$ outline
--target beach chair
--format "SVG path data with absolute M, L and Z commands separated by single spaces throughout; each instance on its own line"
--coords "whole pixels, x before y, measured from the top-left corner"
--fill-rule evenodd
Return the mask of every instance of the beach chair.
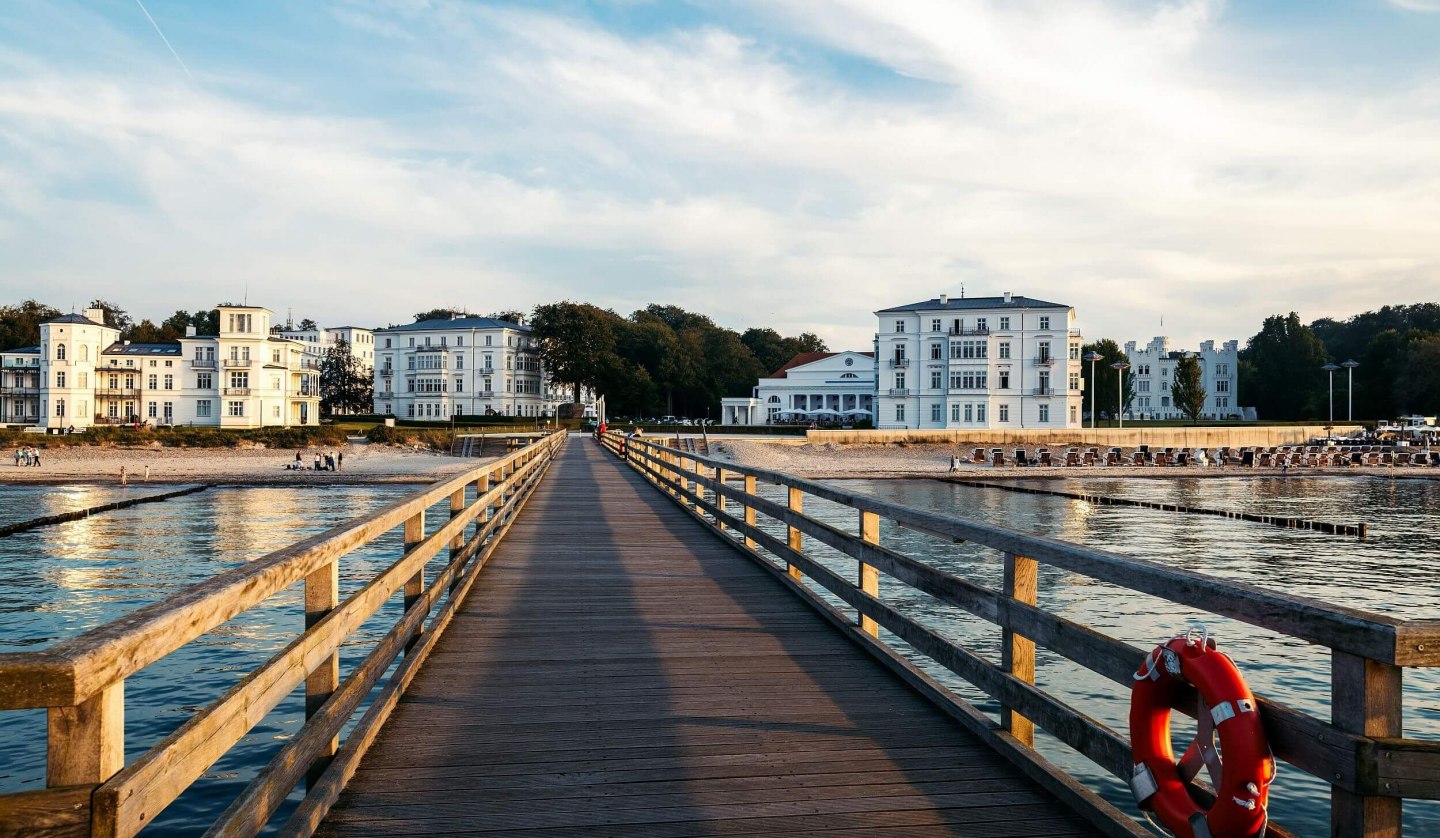
M 1146 465 L 1146 459 L 1148 452 L 1142 451 L 1137 451 L 1132 453 L 1131 464 L 1137 466 L 1142 466 Z
M 978 447 L 973 449 L 973 451 L 971 459 L 973 463 L 982 464 L 986 462 L 985 452 L 983 448 Z
M 1025 448 L 1016 448 L 1014 451 L 1014 461 L 1017 466 L 1025 467 L 1031 465 L 1031 463 L 1027 458 L 1027 453 Z
M 1003 467 L 1005 464 L 1005 460 L 1002 449 L 997 448 L 991 448 L 991 460 L 994 467 Z
M 1046 449 L 1039 449 L 1037 453 L 1038 461 L 1038 465 L 1042 467 L 1049 467 L 1053 465 L 1050 452 Z
M 1065 465 L 1069 467 L 1077 467 L 1081 465 L 1081 461 L 1080 454 L 1074 449 L 1068 449 L 1065 456 Z
M 1108 466 L 1119 466 L 1121 463 L 1121 453 L 1119 448 L 1111 448 L 1106 452 L 1105 465 Z
M 1176 456 L 1176 465 L 1184 467 L 1191 465 L 1190 456 L 1187 452 L 1181 451 Z

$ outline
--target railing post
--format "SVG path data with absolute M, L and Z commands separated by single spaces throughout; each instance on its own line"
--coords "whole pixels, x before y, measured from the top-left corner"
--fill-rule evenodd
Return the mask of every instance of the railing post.
M 787 527 L 787 545 L 796 552 L 803 552 L 803 534 L 797 527 Z M 788 507 L 792 512 L 801 513 L 803 506 L 803 493 L 799 489 L 791 487 L 788 491 Z M 803 575 L 798 567 L 787 562 L 787 571 L 790 577 L 797 582 L 803 580 Z
M 475 486 L 477 500 L 490 491 L 490 473 L 486 472 L 476 479 Z M 478 513 L 474 520 L 474 532 L 477 537 L 489 518 L 489 507 L 488 505 Z
M 751 497 L 757 493 L 757 477 L 747 474 L 744 477 L 744 492 Z M 753 528 L 756 523 L 756 509 L 748 503 L 744 507 L 744 521 L 748 526 Z M 754 549 L 758 543 L 747 533 L 744 539 L 745 547 Z
M 714 472 L 717 486 L 714 492 L 714 501 L 719 513 L 716 517 L 716 524 L 721 532 L 727 531 L 727 527 L 720 515 L 727 514 L 727 497 L 721 490 L 727 488 L 727 473 L 725 469 L 717 467 Z
M 1402 692 L 1402 668 L 1344 652 L 1332 650 L 1332 724 L 1346 732 L 1374 737 L 1398 737 L 1403 735 Z M 1364 797 L 1332 786 L 1331 835 L 1364 838 L 1398 838 L 1401 834 L 1402 800 L 1397 797 Z
M 304 621 L 307 629 L 328 615 L 339 603 L 339 560 L 330 562 L 307 575 L 304 581 Z M 339 666 L 339 653 L 337 649 L 310 672 L 305 681 L 305 714 L 307 719 L 315 715 L 338 687 L 340 679 Z M 307 771 L 307 788 L 319 779 L 329 761 L 338 749 L 338 736 L 328 743 L 323 757 Z
M 407 554 L 424 540 L 425 520 L 425 512 L 422 510 L 406 520 L 404 527 L 404 550 Z M 404 607 L 406 611 L 423 596 L 425 588 L 425 571 L 423 566 L 404 584 Z M 414 634 L 406 643 L 406 653 L 418 640 L 423 628 L 423 624 L 417 624 Z
M 1038 589 L 1038 564 L 1036 560 L 1007 553 L 1004 561 L 1003 594 L 1012 600 L 1031 605 L 1036 604 Z M 1035 642 L 1006 627 L 1002 631 L 1002 670 L 1026 683 L 1033 684 L 1035 673 Z M 1034 724 L 1002 703 L 1001 725 L 1023 744 L 1034 747 Z
M 47 708 L 47 758 L 46 781 L 48 787 L 102 783 L 124 767 L 124 680 L 108 685 L 79 705 Z
M 878 546 L 880 541 L 880 519 L 877 513 L 863 511 L 859 512 L 859 527 L 861 539 L 866 543 Z M 858 581 L 861 592 L 878 599 L 879 593 L 879 573 L 877 568 L 861 561 L 858 568 Z M 874 637 L 878 637 L 878 623 L 873 619 L 862 614 L 859 621 L 862 631 Z
M 450 496 L 449 510 L 451 520 L 465 513 L 465 491 L 463 486 Z M 465 542 L 463 528 L 451 539 L 450 552 L 450 558 L 452 562 L 463 549 Z

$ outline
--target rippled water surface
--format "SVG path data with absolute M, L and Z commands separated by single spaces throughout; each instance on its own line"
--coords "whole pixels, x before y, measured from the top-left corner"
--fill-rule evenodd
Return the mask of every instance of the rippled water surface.
M 1035 485 L 1196 506 L 1370 524 L 1366 541 L 1219 518 L 1119 507 L 926 481 L 847 481 L 848 487 L 908 505 L 1067 540 L 1344 605 L 1410 618 L 1440 618 L 1440 536 L 1436 532 L 1440 483 L 1343 478 L 1049 480 Z M 415 487 L 330 487 L 310 489 L 217 489 L 0 539 L 0 652 L 36 649 L 109 621 L 218 573 L 415 491 Z M 1042 565 L 1039 602 L 1049 610 L 1145 648 L 1198 621 L 1206 622 L 1258 692 L 1329 719 L 1329 658 L 1324 649 Z M 130 678 L 126 686 L 126 761 L 133 760 L 292 639 L 303 625 L 298 585 Z M 148 834 L 185 835 L 201 832 L 303 721 L 302 689 L 296 690 L 157 822 Z M 1124 734 L 1128 699 L 1122 687 L 1041 650 L 1037 683 Z M 0 792 L 43 787 L 44 717 L 41 711 L 0 712 Z M 967 544 L 952 544 L 885 524 L 883 543 L 983 584 L 998 587 L 1002 570 L 997 552 Z M 163 491 L 163 487 L 0 487 L 0 523 L 114 500 L 124 493 Z M 997 662 L 1000 634 L 993 626 L 887 580 L 881 596 Z M 1328 833 L 1328 788 L 1284 764 L 1273 797 L 1272 816 L 1304 836 Z M 1440 739 L 1440 679 L 1428 671 L 1406 672 L 1406 735 Z M 395 532 L 342 562 L 344 593 L 351 592 L 400 554 L 400 534 Z M 1042 736 L 1041 750 L 1130 811 L 1129 791 L 1087 761 Z M 346 672 L 393 623 L 399 609 L 398 595 L 341 652 Z M 1406 828 L 1409 835 L 1440 835 L 1440 809 L 1429 803 L 1406 803 Z M 806 512 L 854 531 L 854 511 L 808 498 Z M 996 709 L 985 697 L 922 659 L 921 665 L 991 712 Z M 854 562 L 832 558 L 834 568 L 853 575 Z
M 1200 507 L 1370 525 L 1370 537 L 1361 540 L 1222 518 L 1129 507 L 1097 506 L 1081 501 L 962 486 L 930 480 L 855 480 L 838 484 L 900 504 L 1056 538 L 1377 613 L 1404 618 L 1440 618 L 1440 482 L 1367 478 L 1052 479 L 1016 484 Z M 1329 650 L 1041 564 L 1039 602 L 1045 609 L 1146 649 L 1201 621 L 1235 659 L 1255 691 L 1329 721 Z M 1123 687 L 1042 649 L 1038 654 L 1038 684 L 1121 733 L 1128 735 L 1128 694 Z M 999 588 L 1002 572 L 999 552 L 970 544 L 953 544 L 884 523 L 881 543 L 982 584 Z M 1000 639 L 997 627 L 882 576 L 882 597 L 998 664 Z M 1283 763 L 1272 791 L 1272 818 L 1305 836 L 1329 833 L 1329 787 Z M 1405 672 L 1405 735 L 1440 740 L 1440 672 L 1412 669 Z M 1128 811 L 1134 811 L 1128 788 L 1054 740 L 1041 742 L 1041 750 Z M 1406 802 L 1406 830 L 1408 835 L 1440 835 L 1440 804 Z M 807 497 L 805 512 L 855 532 L 855 511 Z M 996 704 L 927 660 L 915 661 L 992 713 Z M 853 578 L 854 561 L 836 557 L 830 567 Z M 807 539 L 806 549 L 824 556 L 827 549 Z

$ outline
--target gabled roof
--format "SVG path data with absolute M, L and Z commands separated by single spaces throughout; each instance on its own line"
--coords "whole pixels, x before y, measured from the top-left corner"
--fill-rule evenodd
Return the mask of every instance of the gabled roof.
M 451 319 L 435 319 L 399 326 L 373 330 L 377 332 L 435 331 L 446 330 L 499 329 L 508 329 L 529 332 L 529 326 L 487 317 L 463 317 Z
M 1008 304 L 1003 297 L 988 297 L 950 298 L 942 305 L 939 298 L 881 310 L 877 314 L 889 313 L 940 310 L 962 310 L 1004 308 L 1054 308 L 1069 309 L 1068 305 L 1044 301 L 1013 294 Z
M 788 371 L 797 367 L 804 366 L 828 358 L 845 354 L 857 354 L 873 358 L 873 352 L 856 352 L 843 351 L 839 352 L 806 352 L 797 354 L 788 361 L 779 369 L 766 378 L 786 378 Z
M 82 325 L 103 326 L 104 324 L 96 322 L 82 315 L 72 313 L 53 318 L 43 322 L 48 323 L 77 324 Z

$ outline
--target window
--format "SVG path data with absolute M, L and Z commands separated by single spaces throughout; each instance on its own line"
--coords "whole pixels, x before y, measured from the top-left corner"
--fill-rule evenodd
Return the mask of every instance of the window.
M 387 337 L 385 340 L 384 348 L 388 349 L 393 348 L 392 343 L 392 338 Z
M 984 333 L 988 332 L 987 318 L 983 317 L 978 317 L 976 323 L 976 331 L 980 333 Z
M 1038 358 L 1042 361 L 1048 361 L 1052 360 L 1051 345 L 1050 341 L 1040 341 L 1037 345 Z
M 971 402 L 964 405 L 964 420 L 967 424 L 973 422 L 973 410 L 974 406 Z
M 1228 375 L 1228 364 L 1216 364 L 1215 369 L 1215 374 L 1218 376 L 1223 376 Z
M 167 374 L 163 376 L 164 382 L 164 390 L 174 390 L 174 378 L 173 374 Z
M 229 375 L 229 387 L 234 388 L 249 388 L 248 372 L 231 372 Z
M 158 376 L 155 374 L 150 374 L 147 378 L 147 387 L 150 389 L 158 389 Z
M 1078 422 L 1078 408 L 1074 405 L 1069 406 L 1069 422 L 1073 424 Z
M 81 389 L 88 389 L 88 372 L 81 371 L 77 373 L 77 387 Z
M 173 361 L 169 360 L 166 360 L 164 364 L 165 368 L 172 368 L 173 366 Z
M 281 357 L 281 352 L 278 350 L 272 350 L 272 363 L 277 365 L 282 362 Z
M 227 412 L 230 417 L 243 417 L 245 403 L 242 401 L 231 401 L 227 403 Z
M 1169 393 L 1170 389 L 1170 382 L 1162 382 L 1160 388 L 1161 392 Z
M 1041 403 L 1038 407 L 1039 411 L 1038 419 L 1042 423 L 1046 423 L 1050 421 L 1050 405 Z
M 463 378 L 457 376 L 454 380 L 455 385 L 454 392 L 463 392 Z
M 895 320 L 895 327 L 894 331 L 897 333 L 905 333 L 905 322 L 902 320 Z
M 987 405 L 983 402 L 976 405 L 976 421 L 980 423 L 986 423 Z
M 1050 317 L 1046 316 L 1041 316 L 1039 319 L 1039 330 L 1046 330 L 1050 329 Z
M 62 371 L 56 373 L 56 388 L 62 388 L 66 387 L 66 373 Z
M 1169 377 L 1170 371 L 1170 367 L 1162 367 L 1162 377 Z
M 931 324 L 931 332 L 940 332 L 942 329 L 941 320 L 937 318 L 938 319 L 932 319 Z
M 1009 404 L 1000 404 L 998 407 L 998 422 L 1009 422 Z
M 58 417 L 63 418 L 66 412 L 65 407 L 65 401 L 62 397 L 55 400 L 55 416 Z
M 952 389 L 983 390 L 988 387 L 988 371 L 983 369 L 973 369 L 953 370 L 950 377 L 950 385 Z
M 410 403 L 407 407 L 407 418 L 415 418 L 415 405 Z
M 900 404 L 895 406 L 895 420 L 898 422 L 905 422 L 905 405 Z
M 457 336 L 456 347 L 464 347 L 464 336 Z
M 894 378 L 895 382 L 894 385 L 895 389 L 900 389 L 902 390 L 906 388 L 906 377 L 904 372 L 896 372 Z
M 196 400 L 196 415 L 200 418 L 209 418 L 211 415 L 211 401 L 207 399 Z
M 858 375 L 852 372 L 843 373 L 840 377 L 842 379 L 858 379 Z
M 939 389 L 943 387 L 942 373 L 938 370 L 932 370 L 930 373 L 930 389 Z
M 1072 342 L 1069 346 L 1069 360 L 1080 360 L 1080 344 Z
M 455 360 L 454 369 L 459 370 L 464 369 L 464 358 L 463 354 L 455 354 Z
M 158 418 L 158 404 L 152 401 L 147 403 L 147 416 L 150 418 Z
M 1137 380 L 1136 388 L 1137 392 L 1149 392 L 1151 381 L 1144 379 Z
M 1002 331 L 1006 331 L 1010 330 L 1010 318 L 1007 316 L 1003 316 L 999 318 L 999 329 Z
M 931 405 L 931 421 L 938 423 L 943 421 L 943 405 L 939 403 L 935 403 Z
M 1081 390 L 1080 383 L 1080 373 L 1070 373 L 1068 377 L 1068 389 L 1073 392 Z
M 1170 400 L 1168 396 L 1162 396 L 1161 399 L 1161 407 L 1170 407 Z
M 492 335 L 485 335 L 485 346 L 491 346 L 493 337 Z
M 933 360 L 939 360 L 943 359 L 944 351 L 944 344 L 936 342 L 930 345 L 930 358 Z
M 998 345 L 998 357 L 1001 359 L 1011 359 L 1011 343 L 1008 341 L 1001 341 Z
M 213 389 L 213 375 L 210 373 L 199 373 L 197 376 L 197 388 L 202 389 Z
M 56 349 L 56 360 L 66 360 L 66 347 L 62 344 L 57 344 Z M 60 416 L 64 414 L 56 414 Z
M 1218 393 L 1228 393 L 1230 382 L 1228 379 L 1218 379 L 1214 382 L 1215 386 L 1215 391 Z
M 998 374 L 998 380 L 997 389 L 1010 389 L 1010 372 L 1001 370 Z
M 960 404 L 952 404 L 951 406 L 950 417 L 952 422 L 960 422 Z

